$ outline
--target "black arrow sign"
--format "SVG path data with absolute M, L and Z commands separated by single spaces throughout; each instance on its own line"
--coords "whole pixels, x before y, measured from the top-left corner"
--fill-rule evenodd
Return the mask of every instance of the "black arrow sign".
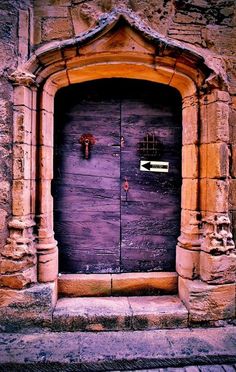
M 169 163 L 167 162 L 149 161 L 145 162 L 141 161 L 141 171 L 143 167 L 144 168 L 149 171 L 160 172 L 168 172 L 169 167 Z
M 146 168 L 148 170 L 152 169 L 151 168 L 151 162 L 146 162 L 148 163 L 142 164 L 142 167 Z

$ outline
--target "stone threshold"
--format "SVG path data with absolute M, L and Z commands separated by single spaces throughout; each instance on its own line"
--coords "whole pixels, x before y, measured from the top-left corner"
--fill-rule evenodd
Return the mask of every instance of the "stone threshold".
M 195 365 L 236 363 L 236 327 L 229 326 L 225 327 L 200 329 L 199 328 L 143 331 L 109 332 L 43 332 L 8 334 L 10 333 L 0 333 L 0 371 L 58 371 L 62 372 L 71 371 L 124 371 L 149 369 L 169 367 L 182 367 Z M 220 371 L 210 367 L 207 371 Z M 195 372 L 197 368 L 193 368 L 186 371 Z M 227 369 L 224 371 L 233 371 Z
M 75 297 L 118 296 L 128 296 L 163 295 L 176 294 L 178 290 L 178 276 L 176 272 L 137 272 L 133 273 L 105 274 L 59 274 L 58 279 L 58 290 L 59 296 Z
M 178 296 L 173 295 L 171 296 L 144 296 L 122 297 L 94 297 L 72 298 L 63 298 L 59 299 L 53 312 L 52 327 L 53 330 L 66 331 L 107 331 L 140 330 L 167 329 L 172 328 L 182 328 L 188 326 L 188 312 Z

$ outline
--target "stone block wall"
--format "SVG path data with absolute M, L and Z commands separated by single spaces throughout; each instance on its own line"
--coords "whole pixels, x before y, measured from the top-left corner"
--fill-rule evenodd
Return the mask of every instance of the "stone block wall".
M 13 118 L 14 114 L 13 109 L 13 86 L 7 77 L 16 69 L 18 65 L 26 61 L 30 55 L 30 43 L 29 39 L 30 29 L 30 17 L 32 14 L 32 0 L 17 1 L 11 0 L 2 0 L 0 4 L 0 82 L 1 89 L 0 104 L 0 250 L 1 254 L 0 263 L 0 274 L 11 273 L 20 270 L 22 263 L 18 261 L 19 257 L 3 249 L 6 243 L 8 235 L 8 228 L 7 224 L 11 216 L 12 204 L 12 191 L 13 153 Z M 25 266 L 29 265 L 30 258 L 26 256 L 24 260 L 28 262 Z M 0 286 L 4 286 L 7 284 L 0 281 Z M 12 259 L 8 260 L 9 256 Z
M 60 49 L 55 48 L 52 53 L 38 53 L 40 47 L 56 46 L 57 42 L 76 37 L 101 24 L 105 18 L 114 8 L 132 13 L 132 22 L 141 19 L 145 25 L 175 43 L 176 51 L 181 50 L 178 46 L 188 46 L 199 55 L 204 55 L 218 76 L 210 76 L 209 82 L 202 86 L 202 72 L 186 61 L 186 55 L 182 59 L 200 90 L 187 94 L 188 84 L 174 72 L 168 84 L 183 89 L 183 154 L 182 218 L 181 235 L 177 249 L 177 271 L 180 276 L 179 283 L 180 295 L 190 312 L 192 321 L 199 322 L 204 314 L 207 321 L 232 317 L 235 310 L 235 275 L 236 265 L 234 247 L 231 237 L 229 214 L 236 238 L 236 30 L 236 9 L 234 0 L 223 1 L 189 0 L 59 0 L 2 0 L 0 6 L 0 40 L 1 62 L 0 66 L 2 94 L 0 102 L 0 282 L 1 295 L 0 308 L 9 303 L 18 310 L 18 302 L 27 302 L 27 294 L 24 301 L 24 291 L 30 291 L 35 282 L 52 282 L 56 276 L 56 263 L 52 276 L 49 269 L 52 260 L 56 262 L 56 249 L 51 228 L 52 222 L 52 200 L 50 188 L 52 155 L 51 141 L 53 137 L 49 132 L 53 127 L 53 90 L 57 84 L 56 76 L 52 83 L 54 88 L 43 89 L 41 108 L 37 118 L 41 125 L 41 136 L 39 142 L 38 161 L 43 167 L 43 174 L 36 175 L 36 102 L 36 89 L 50 74 L 51 63 L 57 62 L 51 73 L 62 70 L 66 65 L 68 70 L 80 57 L 76 47 Z M 38 246 L 38 277 L 36 271 L 35 226 L 35 176 L 44 179 L 38 194 L 46 201 L 38 210 L 39 228 L 37 232 Z M 32 74 L 17 76 L 19 86 L 14 88 L 9 79 L 10 74 L 22 66 L 34 53 L 36 85 Z M 64 72 L 64 81 L 78 82 L 77 72 Z M 171 64 L 172 54 L 164 49 L 155 58 L 164 58 Z M 49 301 L 48 312 L 52 309 L 55 299 L 54 292 Z M 227 82 L 228 86 L 220 86 L 218 77 Z M 58 76 L 58 84 L 65 85 L 62 76 Z M 181 69 L 181 56 L 174 67 Z M 40 285 L 36 284 L 35 290 L 40 292 Z M 24 315 L 24 306 L 20 309 Z M 33 295 L 33 302 L 38 297 Z M 43 130 L 46 124 L 48 131 Z M 37 76 L 37 67 L 40 72 Z
M 224 110 L 223 114 L 226 121 L 229 114 L 230 129 L 228 150 L 230 154 L 230 171 L 228 184 L 230 196 L 229 202 L 234 231 L 236 237 L 236 202 L 235 198 L 236 190 L 236 90 L 236 9 L 234 0 L 218 0 L 213 2 L 206 0 L 150 0 L 91 0 L 85 1 L 75 0 L 35 0 L 33 10 L 31 7 L 31 21 L 27 15 L 28 9 L 21 10 L 18 15 L 19 19 L 19 53 L 22 59 L 27 55 L 25 48 L 27 36 L 27 23 L 31 22 L 29 39 L 33 50 L 49 42 L 75 37 L 95 26 L 101 16 L 112 10 L 114 7 L 128 9 L 132 11 L 155 30 L 161 34 L 174 40 L 184 42 L 195 47 L 197 51 L 209 51 L 209 54 L 215 65 L 223 65 L 228 78 L 231 106 L 230 112 L 226 112 L 229 108 L 223 103 L 219 110 Z M 208 146 L 201 146 L 202 159 L 214 157 L 214 151 L 221 151 L 222 162 L 227 162 L 226 147 L 222 148 L 219 142 L 215 148 L 210 143 L 221 140 L 216 132 L 216 138 L 207 138 Z M 228 168 L 228 164 L 211 164 L 218 169 L 218 178 L 221 178 L 221 171 L 220 167 L 224 167 L 224 173 Z M 223 120 L 220 113 L 212 112 L 212 115 L 218 115 L 219 120 Z M 211 186 L 218 187 L 219 183 Z

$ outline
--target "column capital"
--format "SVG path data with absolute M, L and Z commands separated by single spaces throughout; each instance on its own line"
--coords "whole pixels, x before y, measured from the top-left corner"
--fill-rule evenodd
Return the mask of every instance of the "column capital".
M 25 70 L 20 69 L 16 69 L 12 74 L 8 76 L 8 78 L 12 83 L 15 86 L 23 86 L 30 87 L 32 86 L 37 87 L 36 78 L 37 77 L 33 74 Z
M 203 238 L 201 248 L 201 250 L 215 255 L 220 254 L 224 254 L 224 253 L 228 254 L 235 251 L 235 246 L 232 235 L 231 230 L 231 223 L 228 214 L 211 214 L 213 215 L 206 216 L 203 220 Z

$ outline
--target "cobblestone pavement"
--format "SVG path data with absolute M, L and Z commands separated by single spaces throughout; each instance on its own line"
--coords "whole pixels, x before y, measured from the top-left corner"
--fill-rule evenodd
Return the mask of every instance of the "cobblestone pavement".
M 173 367 L 167 368 L 152 369 L 138 370 L 128 371 L 131 372 L 235 372 L 236 370 L 236 364 L 232 364 L 226 365 L 206 365 L 198 366 L 200 365 L 193 366 L 189 366 L 178 368 Z M 120 371 L 112 371 L 115 372 L 122 372 Z
M 130 372 L 236 372 L 236 364 L 223 364 L 221 365 L 203 365 L 189 366 L 177 368 L 173 367 L 153 369 L 131 370 L 123 370 L 109 371 L 112 372 L 125 372 L 123 371 Z M 81 371 L 79 368 L 71 366 L 66 367 L 65 369 L 46 365 L 38 367 L 37 364 L 33 366 L 24 366 L 18 367 L 20 366 L 2 367 L 0 365 L 0 371 L 3 372 L 69 372 L 76 371 L 74 372 L 85 371 L 82 369 Z

